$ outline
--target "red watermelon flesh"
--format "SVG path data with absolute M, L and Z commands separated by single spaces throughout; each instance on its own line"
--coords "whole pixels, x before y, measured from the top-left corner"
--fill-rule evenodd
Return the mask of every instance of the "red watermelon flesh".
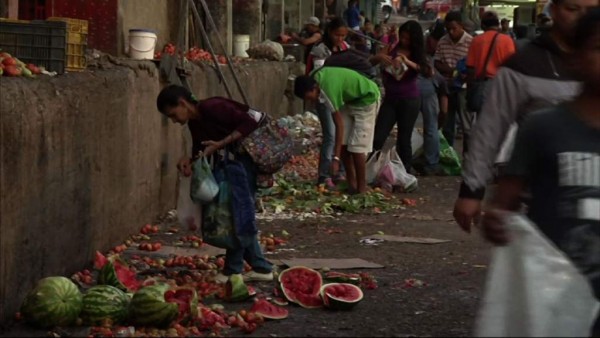
M 317 271 L 304 267 L 294 267 L 285 270 L 280 274 L 279 279 L 283 293 L 288 300 L 298 304 L 306 308 L 317 308 L 324 305 L 320 296 L 320 290 L 322 286 L 322 280 L 321 276 Z
M 108 263 L 108 259 L 101 253 L 98 251 L 96 251 L 95 259 L 94 264 L 95 269 L 99 270 L 103 268 L 106 263 Z
M 134 291 L 139 289 L 141 284 L 136 278 L 136 273 L 132 271 L 127 267 L 122 265 L 119 261 L 115 260 L 113 263 L 115 270 L 116 275 L 119 281 L 129 290 Z
M 189 316 L 192 312 L 191 306 L 197 306 L 197 300 L 195 300 L 195 296 L 193 290 L 183 288 L 185 289 L 173 289 L 166 291 L 164 295 L 165 301 L 177 304 L 179 309 L 179 320 L 186 316 Z
M 111 263 L 113 268 L 114 276 L 109 276 L 113 273 L 108 272 L 109 275 L 103 276 L 106 281 L 112 285 L 111 280 L 115 278 L 129 291 L 135 291 L 140 288 L 141 284 L 136 278 L 136 273 L 130 270 L 128 266 L 123 263 L 118 259 L 111 258 L 110 260 L 101 253 L 97 251 L 95 256 L 94 267 L 99 270 L 101 270 L 101 275 L 104 271 L 103 269 L 107 264 Z
M 261 299 L 256 301 L 250 311 L 262 316 L 267 319 L 272 319 L 277 320 L 287 318 L 288 314 L 288 310 L 275 305 L 264 299 Z

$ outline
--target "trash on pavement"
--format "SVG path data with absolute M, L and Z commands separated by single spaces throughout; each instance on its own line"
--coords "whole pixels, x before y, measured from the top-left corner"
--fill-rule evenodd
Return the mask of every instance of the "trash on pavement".
M 379 234 L 375 234 L 369 236 L 363 237 L 363 240 L 380 240 L 381 242 L 385 241 L 406 243 L 429 244 L 438 244 L 451 242 L 451 240 L 438 239 L 432 238 L 428 238 L 410 237 L 389 235 Z

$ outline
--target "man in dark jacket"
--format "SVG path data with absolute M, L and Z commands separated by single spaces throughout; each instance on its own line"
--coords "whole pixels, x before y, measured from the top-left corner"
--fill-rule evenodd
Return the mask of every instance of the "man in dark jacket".
M 463 182 L 460 189 L 459 197 L 455 204 L 454 217 L 464 231 L 470 232 L 471 225 L 479 222 L 482 201 L 486 186 L 492 178 L 494 164 L 498 163 L 500 168 L 509 160 L 512 149 L 512 145 L 518 122 L 530 112 L 574 98 L 580 92 L 580 83 L 574 79 L 567 65 L 571 50 L 567 45 L 574 33 L 574 26 L 587 9 L 599 5 L 599 0 L 555 0 L 551 6 L 554 25 L 550 31 L 537 38 L 514 55 L 499 70 L 495 78 L 491 80 L 482 109 L 469 141 L 469 151 L 466 155 L 463 170 Z

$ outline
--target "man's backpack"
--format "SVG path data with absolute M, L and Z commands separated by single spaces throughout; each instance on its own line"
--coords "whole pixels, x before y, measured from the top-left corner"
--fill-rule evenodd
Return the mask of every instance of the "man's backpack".
M 355 49 L 351 48 L 346 50 L 334 53 L 326 59 L 323 67 L 338 67 L 351 69 L 365 76 L 370 79 L 374 78 L 376 75 L 375 67 L 368 61 L 370 54 L 362 52 Z

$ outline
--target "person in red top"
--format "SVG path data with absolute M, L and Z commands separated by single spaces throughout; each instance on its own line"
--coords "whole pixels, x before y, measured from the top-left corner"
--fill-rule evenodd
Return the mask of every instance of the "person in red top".
M 257 128 L 264 114 L 254 110 L 244 104 L 222 97 L 214 97 L 199 101 L 195 99 L 190 91 L 183 87 L 175 85 L 171 85 L 164 88 L 160 93 L 157 99 L 157 109 L 174 123 L 187 124 L 193 138 L 192 158 L 186 156 L 180 160 L 177 167 L 183 175 L 189 176 L 192 172 L 191 165 L 192 160 L 202 151 L 203 156 L 212 156 L 217 151 L 247 136 Z M 264 257 L 256 235 L 251 236 L 238 236 L 239 242 L 238 249 L 227 249 L 223 273 L 216 276 L 217 282 L 226 282 L 228 277 L 233 274 L 242 274 L 245 259 L 253 270 L 243 276 L 245 280 L 269 281 L 273 280 L 272 266 Z M 235 154 L 235 158 L 242 163 L 246 171 L 250 193 L 255 197 L 257 168 L 248 154 Z
M 473 38 L 467 56 L 467 60 L 468 74 L 473 78 L 484 78 L 489 79 L 494 77 L 499 68 L 502 63 L 515 53 L 515 43 L 509 35 L 503 34 L 499 31 L 500 23 L 497 14 L 493 12 L 487 12 L 482 15 L 481 21 L 482 29 L 486 32 Z M 487 67 L 484 71 L 485 64 L 488 53 L 491 53 Z M 491 49 L 493 41 L 497 34 L 498 35 L 493 49 Z

